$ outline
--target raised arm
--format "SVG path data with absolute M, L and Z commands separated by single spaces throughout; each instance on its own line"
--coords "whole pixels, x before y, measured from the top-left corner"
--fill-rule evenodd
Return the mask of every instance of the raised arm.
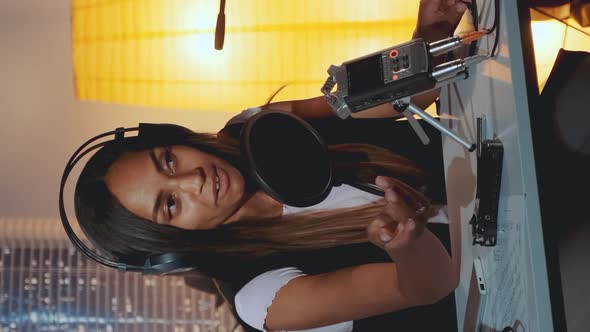
M 313 98 L 278 102 L 269 104 L 267 108 L 270 109 L 281 110 L 291 112 L 304 119 L 317 119 L 328 118 L 336 116 L 334 112 L 326 100 L 324 96 L 319 96 Z M 390 104 L 382 104 L 358 113 L 354 113 L 350 116 L 354 118 L 397 118 L 402 115 L 395 111 Z
M 435 41 L 452 35 L 467 7 L 463 1 L 457 0 L 420 0 L 417 23 L 413 38 L 422 38 L 427 41 Z M 321 96 L 308 99 L 285 101 L 268 104 L 268 108 L 292 112 L 297 115 L 305 119 L 311 119 L 326 118 L 336 116 L 326 101 L 324 96 Z M 354 118 L 398 118 L 402 115 L 393 110 L 392 106 L 387 103 L 350 115 Z M 412 97 L 412 102 L 422 109 L 429 107 L 439 96 L 440 89 L 435 89 Z
M 419 305 L 437 302 L 453 291 L 457 284 L 458 276 L 454 275 L 450 258 L 440 241 L 429 231 L 425 229 L 426 215 L 416 217 L 414 205 L 394 191 L 394 180 L 379 177 L 378 184 L 386 193 L 387 204 L 382 213 L 368 228 L 368 236 L 371 241 L 383 249 L 391 256 L 395 263 L 381 263 L 361 265 L 318 275 L 295 278 L 280 289 L 276 295 L 266 317 L 266 327 L 270 330 L 299 330 L 329 325 L 345 321 L 360 319 Z

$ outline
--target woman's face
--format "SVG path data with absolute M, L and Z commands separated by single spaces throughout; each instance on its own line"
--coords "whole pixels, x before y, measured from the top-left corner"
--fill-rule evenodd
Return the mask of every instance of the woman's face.
M 199 229 L 212 229 L 226 222 L 240 207 L 244 193 L 244 179 L 238 170 L 222 159 L 194 148 L 185 146 L 171 146 L 126 153 L 116 160 L 106 174 L 105 181 L 108 188 L 121 204 L 136 215 L 156 223 L 190 230 Z

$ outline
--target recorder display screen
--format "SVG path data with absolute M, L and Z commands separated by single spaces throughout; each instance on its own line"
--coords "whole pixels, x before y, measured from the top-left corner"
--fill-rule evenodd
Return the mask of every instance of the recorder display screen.
M 353 95 L 362 93 L 366 91 L 373 91 L 384 85 L 383 76 L 382 63 L 380 55 L 375 55 L 346 65 L 348 76 L 348 85 L 349 95 Z

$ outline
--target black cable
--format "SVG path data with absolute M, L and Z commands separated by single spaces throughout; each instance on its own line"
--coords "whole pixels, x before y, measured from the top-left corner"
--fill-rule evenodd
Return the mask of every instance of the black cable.
M 499 35 L 500 13 L 500 0 L 494 0 L 494 21 L 491 28 L 489 28 L 486 34 L 490 34 L 496 32 L 493 46 L 489 56 L 494 58 L 499 42 Z M 470 10 L 475 31 L 479 31 L 479 12 L 476 0 L 471 1 L 473 2 L 463 1 L 463 3 L 467 6 L 468 10 Z M 470 56 L 475 55 L 477 47 L 477 43 L 472 43 L 470 47 L 469 52 Z
M 499 0 L 495 0 L 494 6 L 495 6 L 494 18 L 494 22 L 488 33 L 489 34 L 495 31 L 496 32 L 493 46 L 489 56 L 492 57 L 496 56 L 497 47 L 499 43 L 500 27 L 499 29 L 500 21 L 500 2 Z
M 349 185 L 356 188 L 375 195 L 384 197 L 384 193 L 379 187 L 369 184 L 354 182 L 350 182 L 352 183 L 346 183 Z
M 494 5 L 495 11 L 494 15 L 495 15 L 493 24 L 492 26 L 489 30 L 487 34 L 491 34 L 492 33 L 496 30 L 498 26 L 498 22 L 499 18 L 498 19 L 499 13 L 498 11 L 499 9 L 498 1 L 496 0 L 495 0 Z
M 475 31 L 479 31 L 479 16 L 477 2 L 475 1 L 471 2 L 463 1 L 463 2 L 467 7 L 471 14 L 473 26 Z M 478 42 L 474 42 L 470 44 L 469 51 L 469 55 L 472 56 L 476 54 Z

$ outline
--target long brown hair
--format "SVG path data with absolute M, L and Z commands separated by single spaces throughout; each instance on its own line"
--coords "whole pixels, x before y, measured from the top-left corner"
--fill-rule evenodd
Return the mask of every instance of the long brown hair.
M 111 164 L 124 153 L 166 145 L 187 145 L 226 159 L 240 170 L 239 153 L 239 142 L 229 135 L 198 134 L 180 126 L 168 125 L 166 135 L 152 135 L 148 138 L 136 137 L 125 138 L 122 142 L 108 143 L 92 156 L 83 169 L 76 185 L 75 196 L 75 207 L 77 219 L 87 236 L 103 251 L 121 260 L 136 264 L 148 255 L 169 252 L 189 252 L 202 257 L 215 257 L 219 264 L 224 259 L 248 259 L 270 255 L 276 253 L 316 249 L 363 242 L 367 241 L 366 226 L 379 212 L 383 205 L 382 201 L 357 207 L 290 215 L 273 219 L 251 220 L 223 225 L 215 229 L 188 231 L 154 223 L 136 216 L 120 204 L 109 191 L 103 179 Z M 361 161 L 348 161 L 336 163 L 336 167 L 358 178 L 373 179 L 378 174 L 393 175 L 397 177 L 421 179 L 426 175 L 415 163 L 384 148 L 365 144 L 329 145 L 331 153 L 362 155 Z M 401 180 L 400 185 L 406 186 Z

